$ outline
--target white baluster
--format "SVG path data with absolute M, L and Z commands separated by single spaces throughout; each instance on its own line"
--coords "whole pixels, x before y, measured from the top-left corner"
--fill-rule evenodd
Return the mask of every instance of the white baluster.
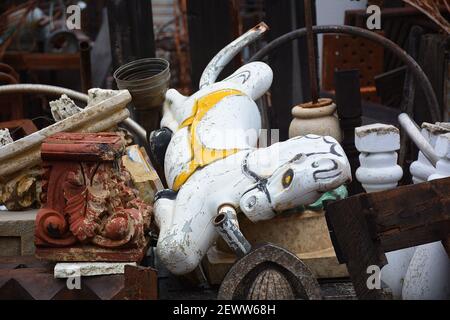
M 443 178 L 450 176 L 450 133 L 446 133 L 439 136 L 436 141 L 435 148 L 436 153 L 440 158 L 436 165 L 435 173 L 429 176 L 428 181 Z
M 361 166 L 356 170 L 356 176 L 366 191 L 371 192 L 386 190 L 395 188 L 403 173 L 402 168 L 397 165 L 397 155 L 396 150 L 400 149 L 400 138 L 399 131 L 395 126 L 380 124 L 364 126 L 355 129 L 355 144 L 357 149 L 361 152 L 360 157 L 360 162 Z M 402 277 L 406 272 L 408 266 L 414 252 L 414 248 L 412 248 L 386 253 L 388 264 L 382 268 L 381 279 L 391 290 L 394 298 L 398 299 L 401 298 L 402 286 Z
M 417 160 L 412 163 L 410 167 L 410 171 L 412 175 L 412 179 L 414 184 L 424 182 L 428 180 L 429 176 L 435 173 L 436 169 L 426 157 L 421 150 L 419 152 Z M 426 122 L 422 124 L 422 129 L 421 133 L 434 149 L 437 139 L 440 134 L 444 134 L 450 132 L 450 128 L 444 123 L 440 123 L 432 124 Z
M 362 185 L 366 192 L 373 192 L 391 189 L 396 187 L 403 174 L 402 168 L 397 163 L 398 156 L 396 152 L 400 147 L 400 136 L 399 131 L 395 126 L 382 124 L 374 124 L 355 128 L 355 145 L 360 154 L 359 158 L 360 162 L 360 166 L 356 172 L 356 178 Z
M 403 293 L 402 291 L 403 298 L 408 300 L 415 299 L 450 299 L 450 260 L 447 253 L 444 248 L 441 241 L 415 247 L 416 249 L 404 278 Z M 446 133 L 438 136 L 435 142 L 435 152 L 440 158 L 437 163 L 435 173 L 428 177 L 428 181 L 450 177 L 450 133 Z

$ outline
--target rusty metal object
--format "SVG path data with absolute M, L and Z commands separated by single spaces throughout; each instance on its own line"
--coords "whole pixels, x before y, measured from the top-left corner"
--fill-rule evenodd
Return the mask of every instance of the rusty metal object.
M 92 86 L 91 60 L 91 46 L 89 42 L 90 41 L 80 41 L 79 45 L 80 57 L 80 70 L 81 78 L 82 92 L 87 93 L 88 91 Z
M 57 261 L 141 261 L 149 243 L 145 233 L 149 229 L 151 218 L 151 206 L 144 203 L 137 195 L 137 191 L 129 187 L 132 178 L 119 161 L 125 149 L 125 141 L 119 133 L 108 133 L 85 134 L 80 133 L 58 133 L 46 139 L 42 145 L 41 156 L 44 161 L 43 167 L 45 171 L 42 177 L 42 189 L 41 200 L 43 204 L 36 218 L 35 243 L 37 248 L 36 257 Z M 62 249 L 43 249 L 57 247 Z M 121 250 L 115 254 L 116 248 Z
M 319 96 L 317 80 L 317 68 L 316 64 L 317 62 L 316 55 L 314 34 L 312 28 L 313 25 L 312 18 L 311 0 L 304 0 L 305 16 L 305 23 L 307 34 L 308 58 L 309 62 L 308 64 L 309 68 L 310 82 L 312 103 L 314 104 L 318 102 Z
M 128 90 L 132 96 L 132 103 L 134 107 L 135 116 L 139 124 L 142 125 L 147 132 L 153 131 L 159 128 L 161 117 L 162 108 L 165 98 L 165 94 L 168 88 L 171 74 L 169 62 L 163 59 L 157 58 L 146 58 L 130 62 L 119 67 L 113 74 L 119 89 Z
M 357 27 L 333 25 L 326 26 L 314 26 L 312 31 L 316 34 L 338 34 L 342 33 L 359 36 L 377 42 L 393 53 L 407 65 L 415 79 L 421 86 L 425 95 L 428 106 L 432 118 L 432 122 L 436 122 L 440 121 L 442 117 L 439 108 L 439 104 L 435 93 L 430 81 L 418 63 L 400 47 L 390 40 L 373 32 Z M 252 61 L 257 61 L 262 59 L 267 55 L 281 46 L 289 42 L 306 35 L 306 28 L 299 28 L 301 29 L 294 30 L 274 40 L 259 51 L 249 60 Z
M 334 76 L 336 71 L 344 71 L 354 69 L 358 69 L 360 73 L 359 81 L 361 94 L 364 99 L 378 103 L 380 99 L 377 95 L 377 89 L 375 86 L 375 77 L 383 72 L 384 48 L 380 45 L 364 38 L 348 35 L 333 35 L 329 34 L 323 36 L 322 89 L 328 91 L 335 91 L 337 86 Z
M 221 285 L 218 295 L 218 299 L 222 300 L 251 299 L 299 299 L 318 300 L 322 299 L 320 288 L 318 283 L 309 269 L 295 255 L 277 245 L 267 244 L 262 246 L 258 247 L 242 258 L 231 268 Z
M 240 50 L 261 37 L 269 28 L 263 21 L 256 26 L 251 29 L 233 41 L 225 47 L 218 53 L 217 53 L 204 70 L 200 80 L 199 88 L 202 88 L 212 84 L 216 81 L 220 73 L 229 62 L 238 54 Z
M 156 270 L 145 267 L 125 266 L 125 274 L 115 275 L 107 275 L 81 278 L 81 289 L 71 289 L 68 288 L 66 279 L 55 279 L 53 275 L 53 264 L 39 261 L 32 257 L 26 256 L 22 257 L 4 257 L 0 258 L 0 300 L 9 300 L 13 299 L 22 300 L 138 300 L 156 300 L 158 296 L 157 290 L 158 286 Z
M 248 253 L 251 249 L 251 245 L 244 236 L 241 231 L 238 223 L 236 210 L 232 206 L 228 205 L 224 205 L 219 208 L 218 213 L 213 222 L 218 232 L 231 249 L 235 252 L 238 257 L 241 257 Z

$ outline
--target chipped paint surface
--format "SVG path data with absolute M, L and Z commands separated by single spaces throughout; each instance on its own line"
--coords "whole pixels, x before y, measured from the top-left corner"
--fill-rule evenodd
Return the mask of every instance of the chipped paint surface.
M 220 205 L 227 204 L 238 208 L 254 221 L 269 219 L 275 216 L 277 212 L 304 204 L 314 203 L 324 192 L 333 189 L 349 180 L 351 176 L 347 160 L 343 151 L 336 141 L 330 137 L 309 136 L 294 138 L 267 148 L 241 151 L 224 159 L 217 161 L 194 173 L 180 189 L 175 199 L 160 198 L 155 204 L 155 219 L 160 228 L 160 235 L 157 248 L 158 255 L 170 271 L 177 274 L 187 273 L 195 268 L 217 238 L 217 233 L 212 222 Z M 257 164 L 257 159 L 266 159 L 278 151 L 281 157 L 269 169 Z M 292 170 L 293 176 L 290 186 L 283 186 L 283 174 Z M 304 157 L 298 157 L 297 152 L 305 152 Z
M 185 274 L 195 269 L 203 257 L 219 236 L 213 222 L 221 206 L 228 205 L 245 214 L 253 221 L 270 219 L 279 211 L 314 202 L 325 192 L 336 188 L 351 179 L 350 167 L 344 151 L 334 138 L 311 135 L 296 138 L 264 148 L 256 148 L 261 128 L 261 116 L 255 102 L 271 87 L 273 73 L 269 66 L 262 62 L 254 62 L 244 65 L 223 81 L 213 83 L 224 62 L 247 44 L 240 38 L 228 46 L 215 57 L 205 71 L 200 90 L 189 97 L 184 96 L 173 89 L 167 90 L 161 125 L 174 132 L 165 155 L 164 165 L 166 180 L 170 188 L 179 192 L 167 191 L 157 194 L 154 206 L 156 222 L 160 228 L 157 250 L 158 257 L 173 274 Z M 256 39 L 255 35 L 268 28 L 262 25 L 250 32 L 250 39 Z M 198 102 L 209 101 L 199 110 Z M 220 96 L 224 92 L 240 93 Z M 292 173 L 287 182 L 286 172 Z M 208 150 L 206 157 L 203 150 Z
M 139 198 L 136 190 L 130 187 L 131 177 L 120 161 L 126 142 L 120 134 L 114 133 L 83 134 L 77 133 L 60 133 L 45 140 L 42 149 L 42 156 L 45 160 L 44 166 L 42 198 L 43 206 L 39 211 L 36 220 L 35 241 L 36 247 L 69 247 L 67 253 L 70 255 L 70 247 L 78 245 L 90 245 L 108 249 L 121 248 L 145 248 L 147 244 L 145 236 L 150 224 L 151 214 L 151 207 L 145 203 Z

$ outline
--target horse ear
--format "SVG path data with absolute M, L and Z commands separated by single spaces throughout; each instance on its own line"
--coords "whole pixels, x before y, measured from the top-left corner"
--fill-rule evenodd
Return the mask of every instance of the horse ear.
M 272 83 L 273 77 L 273 73 L 271 68 L 266 64 L 262 62 L 251 62 L 241 67 L 233 73 L 230 77 L 226 78 L 223 82 L 231 82 L 239 85 L 242 91 L 255 100 L 259 99 L 270 87 Z

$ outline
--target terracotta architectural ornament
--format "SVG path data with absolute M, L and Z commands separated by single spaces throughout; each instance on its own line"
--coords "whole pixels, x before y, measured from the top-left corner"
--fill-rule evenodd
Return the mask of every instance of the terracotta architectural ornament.
M 149 228 L 151 216 L 151 207 L 140 199 L 136 190 L 131 187 L 131 176 L 121 163 L 121 157 L 125 148 L 123 136 L 117 133 L 58 133 L 46 139 L 42 145 L 41 150 L 44 171 L 43 175 L 41 200 L 43 204 L 36 218 L 35 240 L 37 257 L 55 261 L 140 261 L 145 253 L 147 245 L 146 232 Z
M 270 244 L 267 244 L 256 248 L 237 262 L 230 270 L 221 285 L 218 295 L 218 300 L 290 300 L 294 299 L 317 300 L 322 299 L 320 288 L 316 279 L 306 265 L 292 253 L 278 246 Z

